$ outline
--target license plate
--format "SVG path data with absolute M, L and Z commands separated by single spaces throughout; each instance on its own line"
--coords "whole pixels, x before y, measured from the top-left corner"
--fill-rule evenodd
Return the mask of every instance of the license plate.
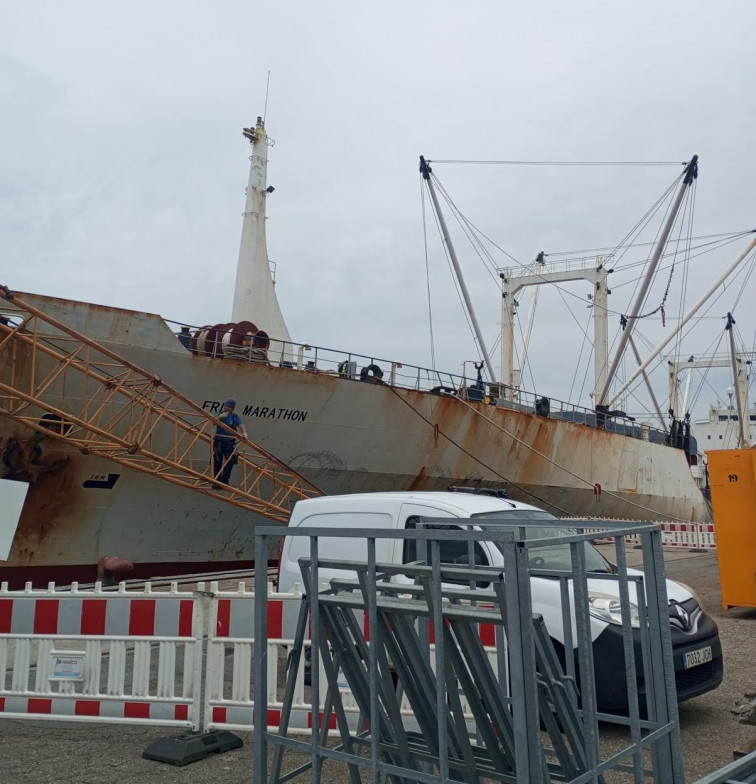
M 692 651 L 683 654 L 683 666 L 685 670 L 712 661 L 712 646 L 707 646 L 702 648 Z

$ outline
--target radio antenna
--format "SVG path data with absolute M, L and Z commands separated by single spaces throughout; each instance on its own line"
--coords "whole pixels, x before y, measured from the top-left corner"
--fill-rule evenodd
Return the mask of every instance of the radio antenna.
M 267 113 L 267 107 L 269 90 L 270 76 L 270 70 L 268 70 L 267 74 L 266 91 L 264 107 L 263 122 L 265 122 Z

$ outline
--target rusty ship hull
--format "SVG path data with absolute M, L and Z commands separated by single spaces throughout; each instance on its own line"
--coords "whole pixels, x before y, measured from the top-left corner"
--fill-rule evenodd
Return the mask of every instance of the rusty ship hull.
M 394 384 L 368 384 L 355 377 L 300 366 L 284 367 L 188 352 L 161 316 L 29 294 L 24 299 L 150 373 L 155 373 L 205 410 L 215 411 L 226 396 L 233 395 L 251 438 L 327 494 L 389 490 L 436 490 L 458 485 L 506 487 L 510 496 L 564 514 L 640 519 L 708 520 L 708 506 L 694 482 L 683 450 L 561 418 L 558 414 L 540 415 L 532 409 L 471 401 Z M 80 451 L 55 440 L 42 438 L 33 460 L 25 465 L 8 460 L 9 448 L 33 437 L 15 422 L 0 417 L 0 448 L 5 476 L 31 482 L 9 560 L 0 564 L 0 581 L 93 579 L 98 558 L 115 554 L 136 564 L 135 576 L 201 571 L 211 563 L 218 568 L 252 561 L 255 525 L 266 520 L 249 512 Z M 0 378 L 7 384 L 14 374 L 29 372 L 31 359 L 5 353 L 0 359 Z M 209 463 L 210 454 L 195 458 Z

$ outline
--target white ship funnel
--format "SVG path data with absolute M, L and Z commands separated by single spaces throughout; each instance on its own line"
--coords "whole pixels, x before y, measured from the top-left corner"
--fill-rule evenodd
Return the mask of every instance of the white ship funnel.
M 268 258 L 265 227 L 266 199 L 273 189 L 267 187 L 267 148 L 269 143 L 262 118 L 258 117 L 255 129 L 245 128 L 243 132 L 252 145 L 251 161 L 236 278 L 232 312 L 232 322 L 251 321 L 271 337 L 269 360 L 275 364 L 285 355 L 290 354 L 290 347 L 281 344 L 292 342 L 278 303 Z

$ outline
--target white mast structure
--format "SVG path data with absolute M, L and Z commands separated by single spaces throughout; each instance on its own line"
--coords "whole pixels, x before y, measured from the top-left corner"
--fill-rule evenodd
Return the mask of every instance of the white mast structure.
M 687 390 L 681 407 L 679 403 L 678 376 L 683 369 L 690 369 L 685 385 L 689 387 L 692 370 L 700 368 L 730 368 L 733 372 L 733 377 L 738 389 L 738 397 L 742 403 L 743 411 L 738 410 L 738 416 L 744 415 L 744 422 L 749 422 L 748 381 L 748 367 L 750 363 L 746 355 L 734 351 L 734 346 L 731 346 L 731 355 L 725 356 L 713 356 L 696 359 L 692 356 L 686 361 L 669 361 L 669 382 L 670 408 L 675 418 L 681 418 L 687 411 Z M 733 335 L 728 321 L 727 331 L 729 335 Z M 736 393 L 734 388 L 731 393 Z
M 540 253 L 535 269 L 519 268 L 506 268 L 499 274 L 502 281 L 502 339 L 501 343 L 503 396 L 508 400 L 515 401 L 518 395 L 523 358 L 520 363 L 520 372 L 514 369 L 515 316 L 517 308 L 516 296 L 520 290 L 526 287 L 578 280 L 588 280 L 592 285 L 592 297 L 594 329 L 594 394 L 598 394 L 605 383 L 608 359 L 608 316 L 607 257 L 569 261 L 559 265 L 544 263 Z
M 277 362 L 281 355 L 290 353 L 290 348 L 279 343 L 291 343 L 291 338 L 280 308 L 275 291 L 275 283 L 271 273 L 267 250 L 265 225 L 266 217 L 266 198 L 274 189 L 267 186 L 267 147 L 272 143 L 267 136 L 262 118 L 258 117 L 255 129 L 245 128 L 242 134 L 251 142 L 252 152 L 246 199 L 231 318 L 233 322 L 250 321 L 268 334 L 272 341 L 269 355 L 272 361 Z
M 732 368 L 735 385 L 735 394 L 738 413 L 739 434 L 738 447 L 745 449 L 750 448 L 750 428 L 749 411 L 747 397 L 747 378 L 746 371 L 747 365 L 738 358 L 735 348 L 733 327 L 735 323 L 731 313 L 727 313 L 727 323 L 725 328 L 729 335 Z
M 427 185 L 439 223 L 459 285 L 478 343 L 479 349 L 492 382 L 496 382 L 496 376 L 493 367 L 474 309 L 444 217 L 442 213 L 431 177 L 432 170 L 423 156 L 420 156 L 420 171 Z
M 646 274 L 637 295 L 631 312 L 620 336 L 619 344 L 610 368 L 605 377 L 603 388 L 597 396 L 595 401 L 596 407 L 603 406 L 609 408 L 620 396 L 627 384 L 607 403 L 608 394 L 627 344 L 631 337 L 638 316 L 643 305 L 663 252 L 677 217 L 683 198 L 698 176 L 698 156 L 694 155 L 690 162 L 686 166 L 674 201 L 671 207 L 666 221 L 663 227 Z M 647 363 L 643 363 L 635 372 L 634 378 L 645 371 Z

